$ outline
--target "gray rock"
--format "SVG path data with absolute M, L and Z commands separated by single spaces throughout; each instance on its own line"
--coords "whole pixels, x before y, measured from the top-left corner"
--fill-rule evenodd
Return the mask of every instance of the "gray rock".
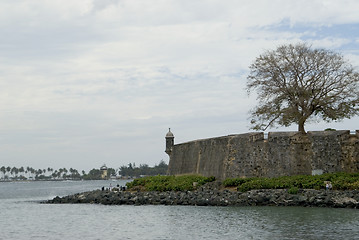
M 131 192 L 127 191 L 113 192 L 96 190 L 62 197 L 56 197 L 43 203 L 61 204 L 64 203 L 92 203 L 108 205 L 145 205 L 149 204 L 156 205 L 160 204 L 167 205 L 186 205 L 209 206 L 295 206 L 316 207 L 359 208 L 359 191 L 333 191 L 300 189 L 297 194 L 289 194 L 286 189 L 271 189 L 253 190 L 243 193 L 235 191 L 231 191 L 224 189 L 220 189 L 220 185 L 216 184 L 205 185 L 205 186 L 193 191 L 186 191 L 182 192 L 178 191 L 160 192 Z

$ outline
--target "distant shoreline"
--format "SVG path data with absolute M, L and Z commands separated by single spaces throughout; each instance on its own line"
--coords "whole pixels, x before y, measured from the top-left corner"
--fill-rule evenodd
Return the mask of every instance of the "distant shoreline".
M 109 181 L 126 180 L 131 180 L 136 178 L 118 178 L 116 179 L 50 179 L 32 180 L 0 180 L 0 183 L 5 182 L 53 182 L 70 181 L 105 181 Z
M 44 180 L 0 180 L 0 182 L 46 182 L 63 181 L 87 181 L 89 180 L 77 179 L 48 179 Z

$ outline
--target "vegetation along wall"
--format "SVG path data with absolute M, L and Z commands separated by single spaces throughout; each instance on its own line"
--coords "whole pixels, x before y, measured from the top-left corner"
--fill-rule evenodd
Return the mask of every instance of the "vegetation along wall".
M 222 137 L 198 140 L 180 144 L 173 145 L 169 154 L 170 158 L 168 174 L 173 175 L 194 173 L 206 176 L 214 176 L 218 179 L 222 179 L 236 177 L 272 177 L 288 175 L 296 175 L 303 174 L 308 175 L 320 173 L 342 172 L 357 172 L 359 169 L 359 131 L 357 130 L 355 134 L 350 134 L 350 131 L 345 130 L 343 131 L 315 131 L 304 134 L 297 132 L 270 132 L 266 140 L 263 133 L 251 133 L 232 135 Z

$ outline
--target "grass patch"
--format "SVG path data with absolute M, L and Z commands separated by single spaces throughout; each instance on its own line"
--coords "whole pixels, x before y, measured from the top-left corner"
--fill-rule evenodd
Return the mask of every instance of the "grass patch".
M 198 182 L 197 186 L 200 186 L 208 182 L 212 182 L 216 179 L 213 177 L 205 177 L 198 175 L 183 175 L 179 176 L 152 176 L 141 178 L 136 179 L 131 182 L 127 183 L 126 185 L 129 190 L 140 189 L 147 191 L 189 191 L 194 189 L 193 182 Z
M 297 194 L 299 190 L 297 187 L 291 187 L 288 191 L 289 194 Z
M 308 175 L 286 176 L 273 178 L 233 178 L 227 179 L 222 183 L 226 187 L 237 187 L 238 191 L 245 192 L 254 189 L 294 189 L 315 189 L 325 189 L 325 181 L 331 181 L 334 190 L 352 190 L 359 189 L 359 173 L 327 173 L 329 174 L 317 175 L 314 176 Z

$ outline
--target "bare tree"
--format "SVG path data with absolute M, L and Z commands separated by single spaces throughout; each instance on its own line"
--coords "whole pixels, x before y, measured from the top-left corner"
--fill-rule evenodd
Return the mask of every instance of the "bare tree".
M 256 90 L 259 103 L 251 112 L 251 119 L 252 129 L 259 130 L 263 130 L 277 125 L 288 126 L 294 123 L 298 125 L 298 131 L 305 133 L 304 125 L 308 119 L 318 120 L 322 119 L 328 122 L 351 117 L 359 113 L 359 74 L 350 63 L 345 60 L 342 55 L 325 49 L 313 49 L 306 44 L 293 44 L 279 46 L 276 50 L 268 51 L 258 57 L 250 66 L 250 73 L 248 77 L 247 87 L 247 91 Z

